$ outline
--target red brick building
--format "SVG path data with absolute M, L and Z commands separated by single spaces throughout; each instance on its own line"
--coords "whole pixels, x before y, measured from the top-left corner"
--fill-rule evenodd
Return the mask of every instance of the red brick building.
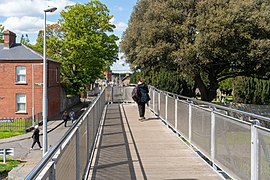
M 4 31 L 4 43 L 0 44 L 0 119 L 7 118 L 23 118 L 30 117 L 34 114 L 42 113 L 42 94 L 43 88 L 42 84 L 43 80 L 43 55 L 24 45 L 16 43 L 16 34 L 8 30 Z M 60 94 L 61 90 L 60 83 L 60 63 L 47 57 L 47 82 L 48 90 L 47 88 L 48 98 L 48 118 L 60 112 L 61 99 Z

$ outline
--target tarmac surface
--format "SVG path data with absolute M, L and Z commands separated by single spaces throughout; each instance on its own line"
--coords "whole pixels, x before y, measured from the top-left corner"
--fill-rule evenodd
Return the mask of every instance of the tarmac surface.
M 19 160 L 22 162 L 20 165 L 10 171 L 5 179 L 12 180 L 23 180 L 41 160 L 43 157 L 43 152 L 36 143 L 32 151 L 30 148 L 33 141 L 31 137 L 33 132 L 32 131 L 22 135 L 16 136 L 9 138 L 4 139 L 0 139 L 0 148 L 14 148 L 14 157 L 7 156 L 7 158 L 11 158 Z M 58 142 L 68 130 L 72 126 L 72 122 L 70 121 L 67 122 L 67 127 L 64 127 L 64 123 L 62 119 L 61 120 L 62 113 L 47 121 L 47 133 L 48 149 L 52 147 L 58 143 Z M 76 119 L 82 114 L 87 106 L 91 103 L 94 97 L 84 102 L 79 103 L 68 110 L 68 113 L 72 108 L 76 114 Z M 43 130 L 42 126 L 39 126 L 40 132 L 40 139 L 41 147 L 43 144 Z

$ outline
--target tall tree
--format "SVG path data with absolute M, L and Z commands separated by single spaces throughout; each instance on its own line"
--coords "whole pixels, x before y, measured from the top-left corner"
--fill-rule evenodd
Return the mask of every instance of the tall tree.
M 4 41 L 4 27 L 1 23 L 0 25 L 0 43 L 3 43 Z
M 194 78 L 196 83 L 200 90 L 203 100 L 211 101 L 216 95 L 216 91 L 220 82 L 230 77 L 243 76 L 247 76 L 263 78 L 269 78 L 268 70 L 270 66 L 270 45 L 270 25 L 269 16 L 270 2 L 266 1 L 262 2 L 250 0 L 245 1 L 229 0 L 231 1 L 217 0 L 202 1 L 194 1 L 194 8 L 189 11 L 190 13 L 186 21 L 187 32 L 185 36 L 186 38 L 181 41 L 182 46 L 175 55 L 175 59 L 177 59 L 180 66 L 190 70 L 191 74 Z
M 107 66 L 112 64 L 118 57 L 118 48 L 116 44 L 117 37 L 111 33 L 115 27 L 110 21 L 112 17 L 109 13 L 109 11 L 106 6 L 97 0 L 93 0 L 83 5 L 81 4 L 77 4 L 72 6 L 68 6 L 65 10 L 61 12 L 61 16 L 60 23 L 63 29 L 63 38 L 64 38 L 62 51 L 63 65 L 63 71 L 66 82 L 74 88 L 77 89 L 82 88 L 92 82 L 101 75 L 103 71 Z
M 27 33 L 24 37 L 23 33 L 20 40 L 20 43 L 25 45 L 29 45 L 30 40 L 29 39 L 28 35 Z
M 59 24 L 49 25 L 47 29 L 47 51 L 49 56 L 63 63 L 61 67 L 62 81 L 66 85 L 68 93 L 77 93 L 91 83 L 92 83 L 99 77 L 103 75 L 103 72 L 106 67 L 111 65 L 118 57 L 118 47 L 116 42 L 119 38 L 112 34 L 113 30 L 115 27 L 110 21 L 112 17 L 109 13 L 108 8 L 97 0 L 93 0 L 85 4 L 76 4 L 71 6 L 67 6 L 61 13 Z M 42 50 L 43 38 L 43 32 L 40 31 L 36 45 L 36 49 Z
M 270 1 L 261 1 L 247 0 L 243 1 L 231 0 L 197 0 L 193 1 L 185 0 L 181 1 L 173 0 L 162 1 L 154 0 L 140 0 L 135 7 L 128 25 L 128 27 L 124 34 L 121 47 L 129 62 L 135 67 L 143 68 L 152 65 L 156 67 L 160 65 L 169 69 L 178 67 L 184 74 L 193 78 L 196 85 L 200 90 L 203 100 L 210 101 L 214 99 L 216 95 L 216 91 L 219 86 L 219 82 L 231 77 L 242 76 L 248 76 L 262 78 L 269 78 L 270 56 L 270 23 L 269 19 Z

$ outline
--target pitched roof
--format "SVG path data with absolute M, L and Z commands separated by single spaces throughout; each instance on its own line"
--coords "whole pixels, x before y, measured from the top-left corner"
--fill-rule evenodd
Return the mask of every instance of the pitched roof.
M 0 60 L 5 60 L 9 61 L 14 60 L 29 60 L 38 61 L 43 60 L 43 55 L 40 53 L 22 44 L 18 43 L 9 48 L 4 48 L 4 44 L 0 44 Z M 58 62 L 58 61 L 52 59 L 47 57 L 47 60 Z

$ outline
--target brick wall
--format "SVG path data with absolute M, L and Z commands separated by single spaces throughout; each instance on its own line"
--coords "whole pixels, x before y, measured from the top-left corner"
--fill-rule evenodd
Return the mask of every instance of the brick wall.
M 43 68 L 42 61 L 33 63 L 33 61 L 22 61 L 18 62 L 6 61 L 1 61 L 0 64 L 0 118 L 23 118 L 32 116 L 32 108 L 33 106 L 36 114 L 42 111 L 42 96 L 43 87 L 39 84 L 43 82 Z M 61 102 L 60 93 L 60 80 L 56 83 L 56 74 L 57 70 L 52 70 L 56 68 L 60 69 L 60 64 L 52 62 L 48 64 L 48 89 L 48 117 L 52 116 L 60 112 L 60 106 Z M 26 94 L 26 113 L 16 113 L 16 94 L 20 93 Z M 16 66 L 26 66 L 26 84 L 16 84 Z M 32 67 L 34 70 L 34 74 L 32 74 Z M 33 76 L 35 81 L 32 81 Z M 32 95 L 34 91 L 34 97 Z M 35 83 L 33 87 L 33 82 Z

